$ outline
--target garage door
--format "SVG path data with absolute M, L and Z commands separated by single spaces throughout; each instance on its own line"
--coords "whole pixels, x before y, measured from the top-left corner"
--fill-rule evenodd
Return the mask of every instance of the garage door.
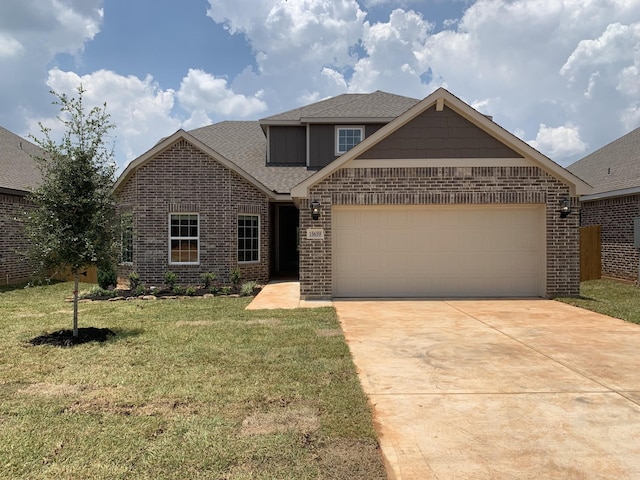
M 334 297 L 486 297 L 543 296 L 545 287 L 545 226 L 543 205 L 520 206 L 440 206 L 390 207 L 339 206 L 333 208 L 332 240 Z

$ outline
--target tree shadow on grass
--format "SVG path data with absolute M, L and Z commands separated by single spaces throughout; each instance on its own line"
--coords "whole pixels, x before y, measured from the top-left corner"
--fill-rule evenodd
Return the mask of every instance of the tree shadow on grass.
M 38 336 L 28 341 L 32 345 L 49 345 L 61 347 L 70 347 L 86 343 L 93 342 L 103 343 L 112 339 L 118 340 L 139 335 L 145 332 L 141 329 L 132 329 L 128 330 L 118 329 L 114 331 L 108 328 L 85 327 L 78 329 L 78 336 L 74 337 L 72 329 L 65 329 Z

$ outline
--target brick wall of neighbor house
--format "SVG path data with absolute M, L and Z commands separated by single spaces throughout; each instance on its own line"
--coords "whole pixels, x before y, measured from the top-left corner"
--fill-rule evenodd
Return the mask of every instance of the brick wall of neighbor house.
M 332 296 L 331 205 L 417 205 L 446 204 L 546 204 L 547 253 L 547 272 L 546 293 L 547 297 L 579 295 L 579 215 L 575 213 L 561 220 L 558 212 L 560 199 L 569 195 L 569 188 L 537 167 L 519 166 L 515 167 L 426 167 L 404 168 L 346 168 L 337 171 L 310 190 L 309 197 L 322 203 L 322 214 L 319 220 L 313 221 L 308 213 L 300 215 L 300 225 L 302 233 L 308 228 L 325 228 L 325 240 L 309 240 L 301 234 L 300 263 L 301 294 L 303 298 L 327 298 Z M 308 211 L 308 200 L 300 204 L 300 212 Z
M 601 253 L 602 275 L 627 280 L 638 280 L 639 249 L 634 248 L 634 218 L 640 217 L 640 194 L 621 197 L 611 198 L 585 202 L 581 203 L 582 226 L 601 225 Z
M 24 224 L 20 218 L 23 213 L 28 207 L 29 204 L 25 197 L 13 195 L 0 194 L 0 231 L 3 233 L 0 236 L 0 284 L 4 285 L 24 282 L 29 280 L 32 274 L 32 269 L 26 261 L 19 253 L 25 249 L 24 234 Z
M 184 140 L 180 140 L 137 169 L 117 191 L 119 209 L 132 211 L 134 232 L 133 266 L 121 268 L 120 275 L 124 277 L 132 269 L 139 273 L 142 281 L 147 286 L 162 285 L 165 272 L 170 270 L 176 273 L 180 284 L 198 284 L 200 273 L 215 272 L 221 281 L 228 282 L 230 270 L 239 267 L 244 280 L 267 281 L 269 270 L 269 202 L 267 196 L 235 173 L 220 164 Z M 168 222 L 170 213 L 198 213 L 200 221 L 200 265 L 183 265 L 169 264 L 169 239 Z M 237 264 L 237 218 L 238 214 L 258 214 L 260 218 L 260 262 Z

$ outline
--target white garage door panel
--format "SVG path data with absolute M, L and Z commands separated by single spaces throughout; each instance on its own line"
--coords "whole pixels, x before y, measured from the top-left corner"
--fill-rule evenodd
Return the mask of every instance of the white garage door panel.
M 538 296 L 544 294 L 545 263 L 545 234 L 544 209 L 540 206 L 517 206 L 335 207 L 333 211 L 333 276 L 335 296 L 433 297 L 438 296 Z

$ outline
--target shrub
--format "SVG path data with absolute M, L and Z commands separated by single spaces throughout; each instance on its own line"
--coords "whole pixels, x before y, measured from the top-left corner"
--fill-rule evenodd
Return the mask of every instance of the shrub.
M 185 294 L 188 296 L 194 296 L 196 293 L 196 288 L 192 286 L 188 286 L 185 291 Z
M 130 290 L 135 291 L 140 285 L 141 287 L 141 282 L 140 275 L 136 272 L 135 271 L 130 273 L 129 278 L 129 286 Z
M 112 290 L 117 284 L 117 272 L 113 266 L 109 265 L 110 266 L 102 267 L 98 268 L 97 273 L 97 279 L 99 287 L 106 290 L 111 288 Z
M 116 291 L 111 289 L 106 289 L 99 286 L 95 286 L 89 291 L 81 294 L 78 298 L 85 299 L 93 299 L 112 298 L 118 295 Z
M 183 287 L 178 285 L 174 285 L 172 288 L 172 293 L 176 295 L 183 295 L 186 293 L 186 289 Z
M 232 286 L 237 288 L 240 284 L 242 279 L 241 271 L 237 268 L 235 268 L 231 270 L 230 275 L 230 281 L 232 285 Z
M 217 275 L 215 273 L 211 272 L 205 272 L 200 275 L 200 278 L 202 282 L 203 287 L 206 289 L 211 287 L 216 280 L 217 279 Z
M 178 277 L 177 274 L 171 271 L 166 271 L 164 275 L 164 281 L 165 283 L 169 288 L 173 290 L 177 282 Z
M 147 292 L 146 291 L 145 287 L 141 284 L 139 284 L 133 289 L 132 290 L 133 294 L 137 296 L 143 295 Z
M 223 295 L 228 295 L 232 293 L 232 288 L 229 286 L 223 286 L 220 290 L 220 294 Z
M 243 296 L 252 296 L 254 291 L 255 290 L 257 286 L 257 282 L 253 281 L 249 281 L 244 283 L 243 283 L 240 290 L 240 295 Z

